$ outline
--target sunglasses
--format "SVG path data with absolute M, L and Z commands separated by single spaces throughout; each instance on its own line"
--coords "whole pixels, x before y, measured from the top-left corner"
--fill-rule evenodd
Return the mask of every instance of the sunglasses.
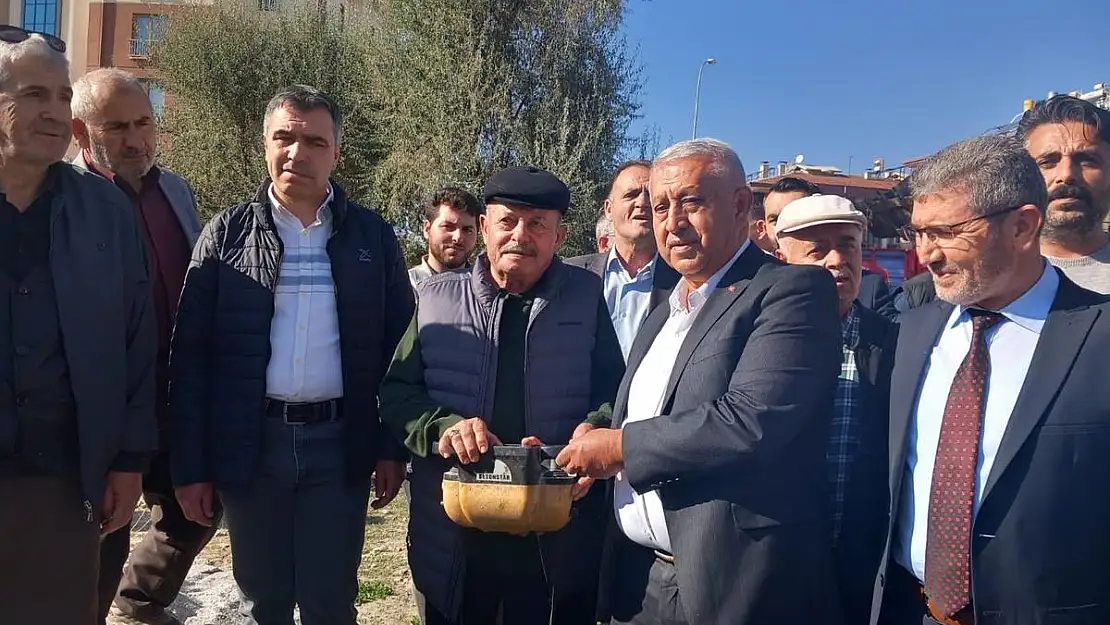
M 49 46 L 54 50 L 60 53 L 64 54 L 66 50 L 66 44 L 62 39 L 50 34 L 27 30 L 22 28 L 10 25 L 0 25 L 0 41 L 13 44 L 18 44 L 25 41 L 34 35 L 42 37 Z

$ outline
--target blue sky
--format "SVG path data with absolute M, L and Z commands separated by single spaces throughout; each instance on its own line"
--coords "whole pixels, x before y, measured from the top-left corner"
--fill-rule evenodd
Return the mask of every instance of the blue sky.
M 700 62 L 710 56 L 719 60 L 704 70 L 698 135 L 721 138 L 737 149 L 750 172 L 762 161 L 792 160 L 800 152 L 808 163 L 847 168 L 850 155 L 855 173 L 881 156 L 891 168 L 905 159 L 928 154 L 956 140 L 1008 122 L 1021 109 L 1023 98 L 1043 99 L 1049 91 L 1090 91 L 1096 82 L 1110 82 L 1110 1 L 1098 0 L 1052 3 L 1047 0 L 910 0 L 887 2 L 856 0 L 631 0 L 624 30 L 631 48 L 638 51 L 644 71 L 643 116 L 633 127 L 634 132 L 656 123 L 662 141 L 688 139 L 692 130 L 695 83 Z

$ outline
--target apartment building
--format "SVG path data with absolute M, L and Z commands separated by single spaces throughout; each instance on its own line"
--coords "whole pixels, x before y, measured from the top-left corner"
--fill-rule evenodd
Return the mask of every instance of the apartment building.
M 164 105 L 164 91 L 150 62 L 151 43 L 158 40 L 164 31 L 165 16 L 174 10 L 175 2 L 149 2 L 129 0 L 118 0 L 109 2 L 85 0 L 0 0 L 0 17 L 6 18 L 5 23 L 18 25 L 29 30 L 50 33 L 65 40 L 72 73 L 74 79 L 91 70 L 104 67 L 118 67 L 130 71 L 139 77 L 147 87 L 156 109 L 159 113 Z

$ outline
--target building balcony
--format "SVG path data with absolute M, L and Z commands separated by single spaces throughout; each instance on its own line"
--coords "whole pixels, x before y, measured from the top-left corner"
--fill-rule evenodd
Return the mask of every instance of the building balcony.
M 157 41 L 152 39 L 129 39 L 129 57 L 133 59 L 150 59 L 153 44 Z

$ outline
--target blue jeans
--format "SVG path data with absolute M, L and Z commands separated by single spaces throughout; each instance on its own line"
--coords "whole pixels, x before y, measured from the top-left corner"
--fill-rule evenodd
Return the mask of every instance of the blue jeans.
M 345 478 L 343 421 L 305 425 L 287 425 L 280 419 L 267 417 L 264 426 L 264 444 L 257 476 L 250 488 L 220 491 L 231 542 L 234 575 L 242 596 L 241 609 L 245 625 L 293 625 L 294 605 L 300 606 L 301 625 L 356 625 L 357 572 L 361 560 L 370 487 L 369 479 L 354 481 Z

